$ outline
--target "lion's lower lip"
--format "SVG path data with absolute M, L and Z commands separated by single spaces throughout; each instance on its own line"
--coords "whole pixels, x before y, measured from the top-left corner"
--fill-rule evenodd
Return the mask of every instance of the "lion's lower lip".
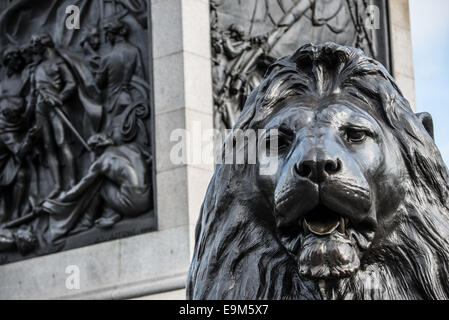
M 336 230 L 344 234 L 345 232 L 345 222 L 343 217 L 332 211 L 322 207 L 319 207 L 314 210 L 310 212 L 304 217 L 303 224 L 305 229 L 316 235 L 322 236 L 331 234 Z

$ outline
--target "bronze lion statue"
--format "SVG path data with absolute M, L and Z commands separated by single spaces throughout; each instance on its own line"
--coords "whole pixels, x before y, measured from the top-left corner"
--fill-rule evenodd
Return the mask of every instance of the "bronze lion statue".
M 244 109 L 225 144 L 235 144 L 234 134 L 237 130 L 264 129 L 269 133 L 258 136 L 258 144 L 264 140 L 268 146 L 275 138 L 276 157 L 271 155 L 271 149 L 260 156 L 255 164 L 219 164 L 207 191 L 196 230 L 196 243 L 187 283 L 187 297 L 191 299 L 449 299 L 449 230 L 448 171 L 434 142 L 432 119 L 428 113 L 415 114 L 392 77 L 380 63 L 366 56 L 360 50 L 331 43 L 319 45 L 305 45 L 289 56 L 279 59 L 269 68 L 263 81 L 248 98 Z M 260 163 L 278 162 L 274 174 L 260 174 Z
M 319 45 L 305 45 L 289 56 L 278 60 L 269 68 L 263 81 L 247 100 L 245 107 L 224 145 L 235 144 L 235 134 L 238 130 L 263 129 L 270 133 L 259 136 L 258 145 L 263 139 L 271 149 L 260 156 L 255 164 L 219 164 L 209 186 L 196 229 L 196 244 L 187 282 L 187 298 L 192 299 L 449 299 L 449 230 L 448 171 L 434 142 L 432 119 L 428 113 L 414 114 L 394 80 L 381 64 L 365 55 L 360 50 L 331 43 Z M 277 166 L 273 174 L 260 174 L 260 164 L 275 161 Z

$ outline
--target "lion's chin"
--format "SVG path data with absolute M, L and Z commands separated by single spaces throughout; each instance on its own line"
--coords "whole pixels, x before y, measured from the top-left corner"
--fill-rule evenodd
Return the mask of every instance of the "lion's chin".
M 334 232 L 325 236 L 318 236 L 314 234 L 309 234 L 304 237 L 302 244 L 298 261 L 300 274 L 308 278 L 316 279 L 339 278 L 348 277 L 356 273 L 360 266 L 360 261 L 358 253 L 351 241 L 338 232 Z

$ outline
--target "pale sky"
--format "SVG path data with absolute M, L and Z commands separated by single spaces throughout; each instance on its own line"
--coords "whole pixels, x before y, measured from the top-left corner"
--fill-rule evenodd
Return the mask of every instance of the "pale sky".
M 414 64 L 414 69 L 417 105 L 418 112 L 423 111 L 429 112 L 433 117 L 435 130 L 436 142 L 442 154 L 447 166 L 449 165 L 449 0 L 409 0 L 411 22 Z

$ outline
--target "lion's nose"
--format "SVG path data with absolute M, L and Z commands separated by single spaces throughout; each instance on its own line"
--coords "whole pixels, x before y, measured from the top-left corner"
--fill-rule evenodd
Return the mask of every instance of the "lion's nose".
M 299 162 L 295 164 L 295 169 L 298 175 L 304 178 L 306 178 L 316 183 L 320 183 L 326 180 L 330 176 L 336 174 L 342 170 L 342 164 L 340 159 L 327 159 L 323 160 L 304 160 Z

